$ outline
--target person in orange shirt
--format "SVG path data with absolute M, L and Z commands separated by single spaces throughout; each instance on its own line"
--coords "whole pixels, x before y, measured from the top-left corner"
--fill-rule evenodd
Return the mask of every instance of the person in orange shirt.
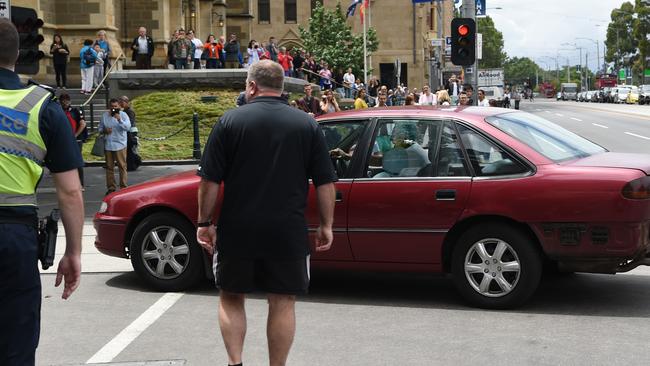
M 223 46 L 219 43 L 217 41 L 214 35 L 209 35 L 209 36 L 204 45 L 204 51 L 206 54 L 206 69 L 216 69 L 218 68 L 221 50 Z

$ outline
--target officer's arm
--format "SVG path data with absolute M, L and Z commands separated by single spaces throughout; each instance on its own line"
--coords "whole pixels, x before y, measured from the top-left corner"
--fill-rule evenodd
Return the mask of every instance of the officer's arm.
M 62 296 L 63 299 L 67 299 L 75 290 L 79 286 L 81 271 L 81 264 L 80 260 L 82 231 L 84 220 L 84 208 L 79 179 L 77 169 L 72 169 L 64 172 L 52 174 L 54 181 L 66 238 L 66 247 L 64 256 L 59 263 L 55 285 L 58 286 L 64 279 L 64 290 Z

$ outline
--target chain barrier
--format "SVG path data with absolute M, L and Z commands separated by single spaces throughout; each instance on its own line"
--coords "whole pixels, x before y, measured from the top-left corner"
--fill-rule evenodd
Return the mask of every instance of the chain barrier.
M 139 139 L 147 141 L 163 141 L 167 139 L 171 138 L 179 134 L 186 129 L 193 123 L 189 122 L 179 130 L 169 135 L 161 137 L 152 138 L 148 137 L 138 136 Z

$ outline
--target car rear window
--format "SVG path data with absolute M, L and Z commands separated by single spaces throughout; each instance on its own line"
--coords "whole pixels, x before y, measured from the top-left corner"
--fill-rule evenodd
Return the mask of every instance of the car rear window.
M 515 112 L 513 113 L 506 113 L 486 118 L 486 122 L 524 143 L 542 155 L 555 162 L 559 162 L 586 157 L 607 151 L 606 149 L 543 118 L 524 112 Z

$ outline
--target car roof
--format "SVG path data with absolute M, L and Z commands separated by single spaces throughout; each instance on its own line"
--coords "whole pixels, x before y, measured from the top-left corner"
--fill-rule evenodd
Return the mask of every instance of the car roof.
M 370 108 L 358 110 L 350 110 L 333 113 L 317 117 L 318 122 L 324 122 L 333 119 L 372 118 L 401 117 L 442 117 L 467 119 L 476 118 L 483 119 L 490 116 L 497 115 L 514 111 L 501 108 L 491 107 L 461 106 L 400 106 L 396 107 Z

